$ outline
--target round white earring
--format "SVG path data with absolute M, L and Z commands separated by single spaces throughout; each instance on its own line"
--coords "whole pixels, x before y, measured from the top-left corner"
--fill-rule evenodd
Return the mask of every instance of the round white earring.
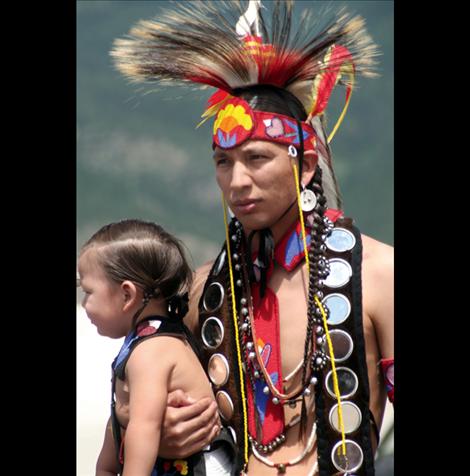
M 317 203 L 317 199 L 315 194 L 312 190 L 308 189 L 302 184 L 302 191 L 300 195 L 301 207 L 301 208 L 304 212 L 308 212 L 312 211 L 315 207 Z
M 289 145 L 288 150 L 288 155 L 292 157 L 297 157 L 298 153 L 298 152 L 295 146 L 291 145 Z

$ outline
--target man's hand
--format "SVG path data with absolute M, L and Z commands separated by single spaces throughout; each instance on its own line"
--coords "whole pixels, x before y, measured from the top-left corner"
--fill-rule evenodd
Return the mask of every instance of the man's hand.
M 180 459 L 185 458 L 199 451 L 213 440 L 220 433 L 220 421 L 217 409 L 217 404 L 211 399 L 207 397 L 197 401 L 192 398 L 181 390 L 177 390 L 168 394 L 166 411 L 164 417 L 162 429 L 162 436 L 158 454 L 162 457 L 170 459 Z

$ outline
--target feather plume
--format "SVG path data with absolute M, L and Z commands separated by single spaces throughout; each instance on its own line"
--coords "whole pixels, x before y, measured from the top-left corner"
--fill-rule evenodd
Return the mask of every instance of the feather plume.
M 377 48 L 365 30 L 365 22 L 361 17 L 349 15 L 343 8 L 328 20 L 313 17 L 312 11 L 307 10 L 302 13 L 298 27 L 294 31 L 292 18 L 293 4 L 292 0 L 268 2 L 272 12 L 270 17 L 258 11 L 257 27 L 262 35 L 262 45 L 248 48 L 237 32 L 236 26 L 247 11 L 248 2 L 232 1 L 197 1 L 183 3 L 178 1 L 173 9 L 152 20 L 138 22 L 126 38 L 115 40 L 111 54 L 118 70 L 133 82 L 149 82 L 165 85 L 192 84 L 201 87 L 211 86 L 231 93 L 235 88 L 257 84 L 269 84 L 288 89 L 297 96 L 308 109 L 312 102 L 312 82 L 318 74 L 336 69 L 345 59 L 338 55 L 332 63 L 322 61 L 332 44 L 344 46 L 352 57 L 356 74 L 367 76 L 374 75 L 375 58 L 378 54 Z M 348 85 L 348 77 L 342 77 L 342 83 Z M 247 17 L 245 24 L 253 21 Z

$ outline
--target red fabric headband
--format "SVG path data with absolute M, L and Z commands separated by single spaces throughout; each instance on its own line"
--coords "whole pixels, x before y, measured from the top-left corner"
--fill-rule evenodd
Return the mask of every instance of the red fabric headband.
M 213 129 L 213 146 L 218 146 L 223 149 L 230 149 L 238 146 L 249 139 L 263 140 L 288 145 L 300 146 L 298 125 L 295 119 L 281 114 L 253 110 L 246 101 L 240 98 L 234 97 L 224 104 L 217 114 Z M 304 145 L 304 151 L 315 151 L 316 137 L 313 127 L 301 121 Z

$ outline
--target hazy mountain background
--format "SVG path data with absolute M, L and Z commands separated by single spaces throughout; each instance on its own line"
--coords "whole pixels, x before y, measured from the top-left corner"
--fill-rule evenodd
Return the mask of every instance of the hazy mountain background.
M 137 20 L 153 18 L 162 9 L 171 7 L 171 3 L 164 1 L 77 1 L 77 229 L 79 246 L 99 227 L 107 222 L 128 217 L 138 217 L 156 221 L 183 240 L 191 252 L 196 267 L 216 254 L 224 239 L 223 218 L 219 194 L 214 178 L 210 144 L 211 124 L 195 129 L 209 93 L 176 88 L 146 94 L 150 89 L 128 84 L 113 67 L 109 54 L 114 39 L 125 35 Z M 296 3 L 296 9 L 310 8 L 318 12 L 326 5 L 333 9 L 345 5 L 348 9 L 365 17 L 368 29 L 382 53 L 378 70 L 381 76 L 376 79 L 360 79 L 344 121 L 332 142 L 334 161 L 344 200 L 344 209 L 349 216 L 353 216 L 362 232 L 393 245 L 393 1 L 303 2 Z M 337 87 L 329 115 L 329 127 L 333 127 L 344 103 L 344 89 Z

